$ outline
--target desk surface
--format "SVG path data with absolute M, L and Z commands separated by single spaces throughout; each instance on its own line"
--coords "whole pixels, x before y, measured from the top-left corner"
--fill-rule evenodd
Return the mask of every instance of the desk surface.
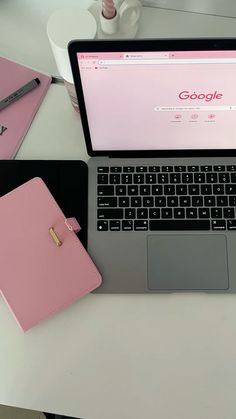
M 0 403 L 15 406 L 70 415 L 88 419 L 151 419 L 155 418 L 196 419 L 235 419 L 236 413 L 235 399 L 236 389 L 236 295 L 189 294 L 147 295 L 89 295 L 25 334 L 20 331 L 3 300 L 0 301 Z M 72 108 L 64 87 L 52 85 L 17 155 L 18 159 L 87 159 L 79 116 Z M 45 35 L 45 27 L 48 16 L 53 9 L 67 3 L 59 0 L 46 1 L 28 0 L 1 1 L 0 10 L 0 51 L 3 55 L 56 75 L 56 70 Z M 144 9 L 139 36 L 147 37 L 158 36 L 233 36 L 235 32 L 235 19 L 227 19 L 154 9 Z

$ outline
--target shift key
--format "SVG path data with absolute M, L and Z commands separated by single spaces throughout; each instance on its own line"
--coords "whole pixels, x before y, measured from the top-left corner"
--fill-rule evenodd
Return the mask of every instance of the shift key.
M 98 219 L 122 219 L 123 217 L 123 209 L 98 209 Z

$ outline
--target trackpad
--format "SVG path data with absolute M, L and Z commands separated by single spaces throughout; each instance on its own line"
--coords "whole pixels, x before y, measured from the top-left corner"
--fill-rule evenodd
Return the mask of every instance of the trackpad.
M 228 273 L 227 254 L 226 237 L 222 235 L 180 235 L 158 235 L 148 236 L 147 243 L 148 249 L 148 289 L 153 290 L 221 290 L 228 288 Z

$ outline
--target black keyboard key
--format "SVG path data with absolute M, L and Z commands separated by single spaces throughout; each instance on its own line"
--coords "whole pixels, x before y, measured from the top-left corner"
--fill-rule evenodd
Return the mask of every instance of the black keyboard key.
M 97 194 L 100 196 L 110 196 L 114 195 L 114 186 L 110 185 L 112 186 L 108 185 L 110 186 L 98 186 L 97 190 Z
M 235 172 L 236 170 L 236 165 L 227 165 L 227 171 L 231 171 Z
M 156 172 L 154 173 L 160 172 L 160 167 L 158 166 L 149 166 L 148 170 L 150 171 L 148 172 Z
M 175 168 L 174 166 L 175 172 L 185 172 L 186 170 L 186 166 L 181 165 L 179 166 L 175 166 Z
M 236 196 L 229 196 L 229 206 L 236 206 Z
M 97 177 L 97 183 L 100 184 L 108 184 L 108 175 L 106 174 L 98 174 Z
M 199 195 L 200 191 L 199 185 L 188 185 L 189 193 L 189 195 Z
M 123 173 L 133 173 L 135 170 L 136 169 L 132 166 L 126 166 L 124 167 L 123 168 Z
M 145 166 L 137 166 L 136 169 L 137 174 L 138 173 L 143 172 L 147 172 L 147 167 Z
M 193 196 L 192 199 L 192 206 L 196 207 L 200 207 L 203 206 L 203 197 L 201 196 Z
M 227 226 L 228 230 L 236 230 L 236 220 L 227 220 Z
M 154 198 L 152 197 L 148 197 L 144 196 L 143 199 L 143 207 L 153 207 L 154 205 Z
M 186 218 L 192 218 L 190 219 L 194 218 L 197 218 L 197 208 L 186 208 Z
M 213 170 L 216 171 L 220 172 L 225 171 L 225 165 L 214 165 Z
M 118 200 L 119 206 L 120 207 L 129 207 L 129 202 L 130 204 L 129 197 L 119 197 L 119 202 Z
M 219 182 L 222 183 L 229 183 L 230 181 L 230 177 L 229 173 L 219 173 Z
M 216 198 L 217 206 L 219 207 L 224 206 L 228 206 L 228 197 L 226 196 L 217 196 Z
M 121 173 L 122 171 L 122 167 L 114 166 L 110 168 L 110 172 L 113 173 Z
M 140 195 L 150 195 L 151 191 L 150 186 L 148 185 L 140 185 Z
M 217 173 L 206 173 L 206 182 L 209 183 L 217 183 L 218 181 L 217 177 Z
M 167 206 L 170 207 L 177 207 L 178 205 L 178 197 L 174 196 L 168 196 L 167 199 Z
M 138 195 L 138 186 L 134 185 L 131 186 L 130 184 L 128 187 L 128 195 L 132 196 L 137 195 Z
M 133 229 L 133 221 L 131 220 L 122 220 L 122 230 L 125 231 L 132 231 Z
M 170 208 L 162 208 L 161 213 L 162 218 L 165 219 L 172 218 L 172 209 Z
M 132 174 L 122 174 L 121 176 L 121 180 L 122 184 L 131 184 L 132 182 Z
M 216 201 L 215 196 L 204 196 L 204 206 L 208 207 L 212 207 L 216 206 Z
M 137 211 L 137 218 L 140 219 L 147 219 L 148 217 L 148 209 L 144 208 L 138 208 Z
M 120 231 L 120 220 L 111 220 L 110 223 L 110 231 Z
M 231 173 L 231 181 L 232 183 L 236 183 L 236 173 Z
M 118 185 L 120 186 L 116 186 L 116 195 L 120 196 L 120 195 L 124 196 L 122 195 L 126 195 L 126 186 L 124 185 Z
M 193 165 L 192 166 L 188 166 L 188 171 L 191 172 L 198 172 L 199 170 L 199 166 Z
M 209 208 L 200 208 L 198 209 L 199 215 L 199 217 L 200 219 L 204 218 L 208 218 L 206 219 L 210 218 L 210 212 Z
M 162 172 L 173 172 L 173 166 L 162 166 Z
M 120 184 L 120 174 L 114 173 L 115 174 L 110 174 L 109 181 L 110 184 Z
M 182 176 L 182 183 L 193 183 L 193 174 L 191 173 L 183 173 Z
M 143 184 L 144 182 L 144 174 L 142 173 L 138 174 L 134 174 L 134 184 Z
M 174 208 L 174 218 L 185 218 L 185 209 L 183 208 Z
M 109 167 L 98 167 L 97 170 L 98 173 L 108 173 L 109 171 Z
M 202 167 L 200 168 L 202 172 L 211 172 L 212 170 L 212 166 L 210 165 L 202 165 L 204 166 L 200 166 Z
M 123 217 L 123 209 L 120 208 L 116 209 L 112 209 L 108 208 L 110 209 L 98 209 L 98 219 L 122 219 Z
M 149 184 L 155 184 L 156 182 L 156 174 L 154 173 L 152 174 L 148 173 L 150 174 L 146 174 L 146 183 Z
M 97 230 L 100 231 L 108 231 L 108 221 L 106 220 L 99 220 L 97 223 Z
M 187 195 L 187 185 L 176 185 L 176 194 L 179 195 Z
M 134 223 L 134 230 L 137 231 L 147 231 L 148 229 L 148 221 L 146 220 L 135 220 Z
M 223 214 L 224 218 L 228 219 L 231 218 L 231 219 L 235 218 L 235 212 L 234 208 L 224 208 L 223 210 Z
M 215 184 L 217 185 L 213 185 L 213 194 L 216 195 L 223 195 L 224 193 L 224 185 L 222 184 Z
M 166 197 L 162 196 L 163 197 L 155 197 L 155 206 L 158 207 L 165 207 L 166 205 Z
M 152 189 L 152 195 L 162 195 L 163 193 L 163 186 L 161 185 L 156 185 L 154 186 L 153 184 Z
M 180 207 L 189 207 L 191 205 L 191 201 L 189 196 L 180 196 L 179 200 L 180 202 Z
M 181 177 L 179 173 L 171 173 L 170 176 L 170 183 L 178 184 L 181 183 Z
M 162 173 L 164 174 L 158 174 L 157 177 L 158 179 L 157 180 L 159 184 L 167 184 L 168 182 L 168 174 L 166 173 Z
M 117 207 L 117 197 L 98 197 L 97 202 L 97 206 L 100 207 Z
M 211 195 L 212 193 L 212 185 L 200 185 L 201 194 L 204 195 Z
M 135 219 L 136 215 L 136 211 L 133 207 L 132 209 L 125 209 L 125 219 Z
M 228 195 L 236 195 L 236 185 L 225 185 L 225 193 Z
M 175 193 L 175 186 L 173 185 L 164 185 L 164 195 L 174 195 Z
M 131 207 L 141 207 L 142 205 L 142 201 L 141 197 L 137 196 L 135 197 L 131 197 Z
M 210 230 L 210 221 L 208 220 L 150 220 L 150 230 L 153 231 L 171 231 L 186 230 L 184 231 L 191 230 L 193 231 L 198 230 Z
M 211 208 L 211 218 L 218 218 L 222 219 L 222 208 Z
M 226 230 L 226 224 L 225 220 L 212 220 L 212 229 L 215 230 Z
M 160 217 L 160 209 L 158 208 L 150 208 L 149 211 L 149 218 L 152 219 L 159 219 Z
M 200 173 L 194 173 L 194 182 L 197 183 L 205 183 L 205 173 L 198 172 Z

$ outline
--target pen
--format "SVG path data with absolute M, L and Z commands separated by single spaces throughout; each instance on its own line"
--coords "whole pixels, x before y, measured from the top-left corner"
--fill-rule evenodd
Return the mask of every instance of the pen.
M 34 78 L 36 79 L 33 79 L 18 89 L 2 100 L 0 102 L 0 111 L 5 108 L 12 103 L 19 99 L 27 93 L 34 89 L 36 87 L 40 84 L 40 80 L 38 78 Z

